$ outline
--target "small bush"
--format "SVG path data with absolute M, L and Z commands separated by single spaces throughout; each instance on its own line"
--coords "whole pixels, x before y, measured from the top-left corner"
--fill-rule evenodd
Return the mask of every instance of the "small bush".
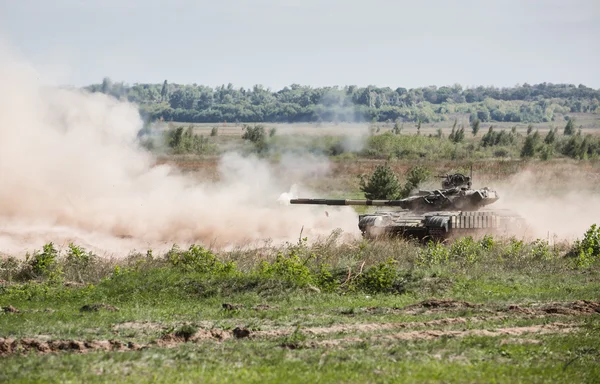
M 575 258 L 575 263 L 577 267 L 587 267 L 600 260 L 600 227 L 594 224 L 585 232 L 583 240 L 576 240 L 568 254 L 570 256 Z
M 37 250 L 31 256 L 27 253 L 26 258 L 26 262 L 30 268 L 30 271 L 34 278 L 40 278 L 47 279 L 51 281 L 58 281 L 62 279 L 63 272 L 61 267 L 58 262 L 59 253 L 52 242 L 51 242 L 44 245 L 41 252 Z M 23 272 L 27 273 L 25 270 Z
M 191 245 L 187 251 L 181 251 L 176 245 L 167 253 L 166 258 L 172 265 L 187 271 L 215 274 L 229 274 L 236 271 L 236 265 L 232 262 L 222 262 L 216 259 L 218 258 L 211 251 L 197 245 Z
M 427 266 L 442 264 L 448 261 L 450 257 L 449 249 L 442 244 L 438 242 L 429 241 L 425 247 L 418 250 L 417 257 L 417 264 Z
M 464 261 L 468 263 L 472 263 L 476 262 L 480 259 L 481 253 L 482 248 L 481 243 L 475 242 L 471 236 L 466 236 L 468 237 L 463 237 L 453 242 L 450 248 L 450 258 L 454 260 L 460 261 Z
M 374 293 L 392 292 L 402 293 L 404 290 L 403 286 L 399 280 L 399 275 L 396 266 L 396 260 L 391 259 L 386 262 L 378 264 L 367 269 L 367 271 L 362 274 L 358 282 L 358 287 L 365 292 Z
M 211 154 L 216 152 L 216 148 L 214 144 L 209 143 L 209 139 L 203 135 L 197 135 L 193 133 L 193 127 L 191 126 L 186 130 L 182 127 L 178 127 L 174 129 L 170 129 L 165 133 L 166 137 L 166 141 L 169 147 L 174 154 L 188 154 L 188 153 L 201 155 L 204 154 Z
M 259 124 L 252 126 L 244 124 L 242 127 L 243 132 L 242 139 L 247 140 L 253 143 L 257 152 L 261 153 L 265 152 L 268 148 L 267 137 L 266 131 L 264 126 Z M 275 133 L 273 131 L 273 136 Z
M 283 252 L 279 252 L 275 260 L 271 263 L 264 261 L 258 266 L 258 274 L 263 277 L 279 279 L 293 283 L 299 286 L 305 286 L 313 283 L 313 277 L 310 270 L 306 265 L 306 262 L 303 262 L 295 252 L 288 255 L 284 255 Z
M 529 245 L 530 250 L 529 251 L 530 256 L 534 259 L 541 260 L 548 260 L 553 259 L 554 255 L 547 241 L 545 240 L 537 239 Z

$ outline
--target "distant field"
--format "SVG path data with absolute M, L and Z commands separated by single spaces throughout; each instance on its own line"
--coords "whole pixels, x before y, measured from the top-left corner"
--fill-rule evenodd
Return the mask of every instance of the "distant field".
M 370 122 L 361 122 L 357 123 L 246 123 L 250 125 L 261 124 L 268 128 L 275 127 L 278 135 L 330 135 L 334 136 L 347 135 L 367 135 Z M 209 135 L 213 127 L 218 127 L 219 135 L 232 136 L 241 135 L 243 123 L 233 123 L 229 122 L 217 123 L 185 123 L 171 122 L 163 125 L 180 126 L 193 126 L 197 133 Z M 455 117 L 457 121 L 457 127 L 464 126 L 470 136 L 469 114 L 461 114 L 452 116 L 446 121 L 434 123 L 423 123 L 421 127 L 421 133 L 426 135 L 435 134 L 440 127 L 446 135 L 450 133 Z M 587 113 L 573 113 L 568 115 L 576 119 L 576 128 L 582 127 L 584 133 L 600 134 L 600 115 Z M 482 122 L 479 135 L 483 135 L 491 125 L 498 129 L 510 129 L 516 126 L 518 132 L 525 133 L 530 123 L 494 122 Z M 560 114 L 555 122 L 543 123 L 532 123 L 533 127 L 541 132 L 547 132 L 550 128 L 558 127 L 561 132 L 566 123 Z M 404 134 L 415 134 L 417 130 L 415 122 L 407 122 L 402 125 Z M 376 127 L 380 127 L 380 133 L 393 129 L 393 123 L 385 123 L 379 122 L 372 124 Z

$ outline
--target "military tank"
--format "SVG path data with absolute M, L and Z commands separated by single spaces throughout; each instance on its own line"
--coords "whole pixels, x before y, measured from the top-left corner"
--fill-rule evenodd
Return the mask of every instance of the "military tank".
M 440 176 L 442 188 L 434 190 L 420 190 L 415 194 L 404 199 L 392 200 L 366 200 L 298 198 L 289 200 L 291 204 L 342 206 L 343 205 L 396 207 L 395 210 L 378 211 L 359 215 L 358 226 L 365 238 L 376 238 L 384 236 L 398 236 L 409 238 L 442 240 L 454 237 L 482 234 L 514 234 L 523 228 L 524 220 L 514 212 L 500 209 L 492 210 L 485 208 L 500 199 L 496 191 L 488 188 L 472 189 L 472 177 L 459 173 Z

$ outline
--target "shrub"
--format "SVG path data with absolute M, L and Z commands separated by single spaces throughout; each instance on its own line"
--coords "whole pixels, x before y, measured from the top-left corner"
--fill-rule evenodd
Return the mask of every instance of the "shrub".
M 530 244 L 530 254 L 534 259 L 547 260 L 551 260 L 555 256 L 546 240 L 537 239 Z
M 41 252 L 36 250 L 31 257 L 28 253 L 26 256 L 26 261 L 34 278 L 46 278 L 51 281 L 58 281 L 62 279 L 62 275 L 63 273 L 61 267 L 58 263 L 58 259 L 59 253 L 52 242 L 51 242 L 44 245 Z
M 166 259 L 174 266 L 182 269 L 186 271 L 190 271 L 214 274 L 228 274 L 236 271 L 236 265 L 232 262 L 220 262 L 217 258 L 211 251 L 197 245 L 191 245 L 188 250 L 184 251 L 179 250 L 178 246 L 173 246 L 171 250 L 166 254 Z
M 283 252 L 279 252 L 275 260 L 271 263 L 264 261 L 258 266 L 258 274 L 263 277 L 279 279 L 293 283 L 299 286 L 305 286 L 314 282 L 310 269 L 306 266 L 306 262 L 302 262 L 298 255 L 294 252 L 288 255 L 284 255 Z
M 448 261 L 450 257 L 449 249 L 442 244 L 438 242 L 429 241 L 425 247 L 418 250 L 416 260 L 417 264 L 426 266 L 437 265 L 442 264 Z
M 600 227 L 593 223 L 585 233 L 582 240 L 576 240 L 568 254 L 569 256 L 574 257 L 576 266 L 581 267 L 587 267 L 600 259 Z
M 366 272 L 362 274 L 358 282 L 358 287 L 364 291 L 371 293 L 378 293 L 396 291 L 394 292 L 402 293 L 404 289 L 399 279 L 399 275 L 395 265 L 397 261 L 391 259 L 386 262 L 378 264 L 369 268 Z
M 454 260 L 461 261 L 465 261 L 471 263 L 478 261 L 480 259 L 482 246 L 481 247 L 481 243 L 475 242 L 471 236 L 465 236 L 467 237 L 462 237 L 453 242 L 450 248 L 450 258 Z
M 182 127 L 178 127 L 174 129 L 171 129 L 166 132 L 166 142 L 174 154 L 183 154 L 187 153 L 200 154 L 216 153 L 216 147 L 208 142 L 210 140 L 202 135 L 197 135 L 193 133 L 193 127 L 191 126 L 186 130 Z
M 87 252 L 84 248 L 71 243 L 70 244 L 65 259 L 65 274 L 66 278 L 77 278 L 79 282 L 84 282 L 84 276 L 87 277 L 94 272 L 94 265 L 98 259 L 96 255 L 91 251 Z
M 268 149 L 267 136 L 264 125 L 259 124 L 252 126 L 244 124 L 241 129 L 245 131 L 244 132 L 241 139 L 247 140 L 251 142 L 255 145 L 256 150 L 260 153 L 264 152 Z M 271 131 L 270 138 L 275 134 L 275 131 Z

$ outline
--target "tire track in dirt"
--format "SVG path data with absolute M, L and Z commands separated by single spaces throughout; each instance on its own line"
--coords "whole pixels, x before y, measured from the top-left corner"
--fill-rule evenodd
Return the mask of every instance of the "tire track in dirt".
M 0 356 L 29 352 L 48 353 L 66 351 L 82 353 L 93 351 L 134 351 L 153 347 L 168 348 L 189 342 L 195 343 L 211 341 L 218 342 L 230 339 L 266 339 L 290 336 L 296 332 L 295 328 L 276 329 L 261 331 L 252 331 L 239 327 L 232 330 L 214 329 L 200 329 L 188 334 L 168 333 L 149 343 L 145 344 L 115 340 L 50 340 L 32 337 L 19 339 L 9 338 L 0 338 Z M 306 335 L 319 336 L 342 333 L 370 333 L 417 328 L 437 328 L 450 325 L 521 319 L 540 319 L 559 316 L 584 316 L 600 313 L 600 302 L 580 300 L 566 303 L 546 303 L 537 308 L 528 307 L 524 308 L 517 305 L 510 305 L 499 312 L 503 314 L 462 317 L 453 317 L 426 321 L 387 323 L 369 323 L 337 324 L 327 327 L 316 327 L 300 328 L 300 332 Z M 548 324 L 506 328 L 458 330 L 426 329 L 360 337 L 356 336 L 330 340 L 322 340 L 310 341 L 309 346 L 330 346 L 342 343 L 369 340 L 428 340 L 444 337 L 487 336 L 516 336 L 528 333 L 565 333 L 578 329 L 578 325 L 573 323 L 556 322 Z M 447 300 L 440 305 L 428 301 L 405 307 L 409 310 L 420 307 L 427 308 L 449 308 L 464 307 L 462 302 L 457 304 Z M 154 331 L 162 328 L 156 323 L 142 323 L 130 322 L 121 324 L 125 329 L 133 327 L 137 328 L 151 327 Z M 17 309 L 9 306 L 2 309 L 8 314 L 20 314 Z
M 140 344 L 115 340 L 94 340 L 90 341 L 72 340 L 53 340 L 49 341 L 33 338 L 14 339 L 10 338 L 0 338 L 0 356 L 5 356 L 13 354 L 66 352 L 86 353 L 96 351 L 137 351 L 153 347 L 166 348 L 176 347 L 184 343 L 219 342 L 231 339 L 268 339 L 288 336 L 293 334 L 294 330 L 258 331 L 250 331 L 245 328 L 238 328 L 231 331 L 219 329 L 199 330 L 189 335 L 182 335 L 174 333 L 167 334 L 147 344 Z M 551 333 L 567 333 L 578 329 L 579 325 L 573 323 L 555 322 L 548 324 L 494 329 L 448 330 L 433 329 L 399 332 L 390 334 L 347 337 L 338 339 L 322 340 L 311 341 L 303 345 L 312 347 L 323 346 L 335 346 L 343 343 L 360 342 L 367 340 L 379 340 L 383 341 L 398 340 L 429 340 L 444 337 L 487 336 L 491 337 L 500 336 L 517 336 L 528 333 L 546 334 Z M 342 329 L 347 332 L 351 330 L 366 332 L 421 326 L 434 326 L 461 323 L 463 319 L 445 319 L 423 322 L 388 324 L 370 324 L 336 325 L 328 328 L 324 327 L 307 328 L 301 332 L 318 336 L 339 333 Z M 297 348 L 301 345 L 283 343 L 282 347 Z
M 430 340 L 438 339 L 444 337 L 457 338 L 471 336 L 483 336 L 487 337 L 510 336 L 520 336 L 526 334 L 555 334 L 572 332 L 580 328 L 573 324 L 557 322 L 543 325 L 520 327 L 500 328 L 492 330 L 486 329 L 464 330 L 465 331 L 437 330 L 413 331 L 381 335 L 369 336 L 364 338 L 356 337 L 351 337 L 336 339 L 309 341 L 311 342 L 301 343 L 281 344 L 282 347 L 294 349 L 304 347 L 336 347 L 344 344 L 368 341 L 407 341 Z
M 600 313 L 600 302 L 588 300 L 579 300 L 571 302 L 549 302 L 526 306 L 522 306 L 515 304 L 500 307 L 493 305 L 477 304 L 451 299 L 432 299 L 423 301 L 400 308 L 394 307 L 370 307 L 358 309 L 367 313 L 384 313 L 415 315 L 423 315 L 443 313 L 465 310 L 487 314 L 500 313 L 527 314 L 531 315 L 540 314 L 552 314 L 575 315 Z

